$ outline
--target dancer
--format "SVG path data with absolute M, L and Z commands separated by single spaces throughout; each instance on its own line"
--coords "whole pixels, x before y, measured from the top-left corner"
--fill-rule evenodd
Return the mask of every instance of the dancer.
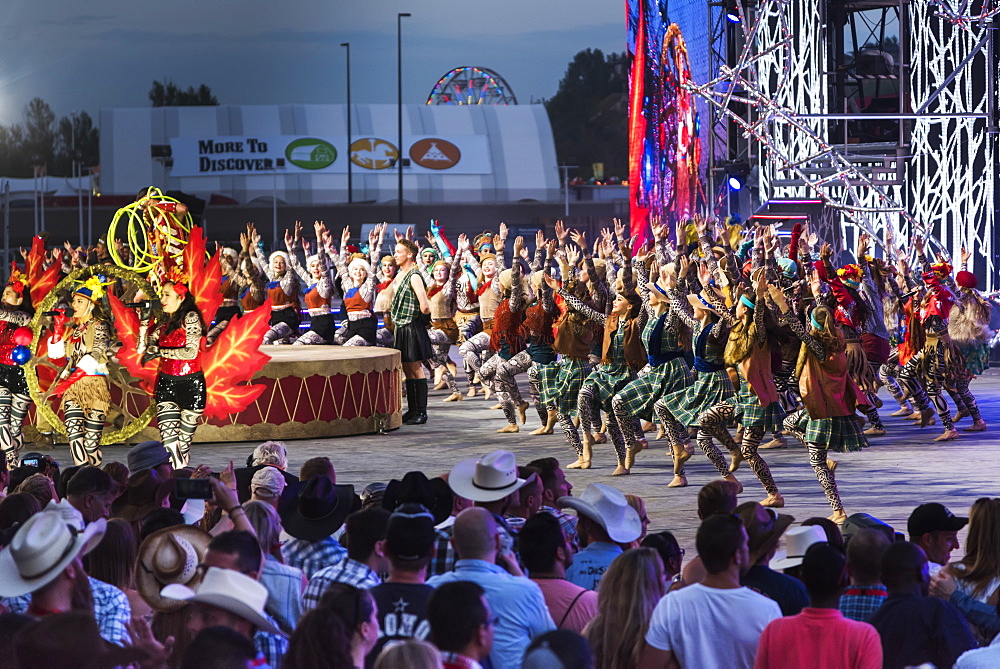
M 463 397 L 449 367 L 451 346 L 457 343 L 459 338 L 459 330 L 455 319 L 461 255 L 469 246 L 467 237 L 463 234 L 458 237 L 459 246 L 457 253 L 453 254 L 450 263 L 443 260 L 436 261 L 431 269 L 431 284 L 426 291 L 430 305 L 431 325 L 429 336 L 435 352 L 430 361 L 431 369 L 442 369 L 442 382 L 450 389 L 450 395 L 442 401 L 448 402 L 461 401 Z
M 556 366 L 557 355 L 554 346 L 554 325 L 559 312 L 555 304 L 551 288 L 544 281 L 544 276 L 548 273 L 542 264 L 539 270 L 530 275 L 529 285 L 538 297 L 535 303 L 526 309 L 521 331 L 526 343 L 525 355 L 531 360 L 528 370 L 530 397 L 541 422 L 541 426 L 528 434 L 535 435 L 552 434 L 557 418 L 557 409 L 542 401 L 541 378 Z M 546 244 L 542 237 L 543 248 L 545 248 L 546 260 L 550 260 L 555 248 L 554 242 Z
M 426 326 L 429 320 L 430 308 L 423 280 L 415 261 L 418 251 L 416 245 L 408 239 L 399 239 L 396 245 L 394 255 L 400 273 L 393 282 L 393 297 L 390 306 L 390 312 L 394 327 L 394 347 L 401 352 L 401 360 L 405 378 L 408 409 L 403 416 L 403 423 L 411 425 L 418 425 L 427 423 L 427 409 L 428 387 L 422 364 L 432 357 L 433 353 Z
M 306 268 L 301 267 L 292 244 L 293 240 L 286 233 L 285 240 L 289 261 L 304 287 L 303 298 L 310 320 L 308 330 L 293 341 L 293 345 L 320 345 L 333 343 L 336 326 L 334 317 L 331 311 L 330 304 L 334 289 L 329 266 L 329 260 L 325 250 L 324 238 L 329 234 L 321 221 L 314 221 L 314 228 L 316 239 L 316 255 L 312 254 L 311 243 L 302 235 L 300 239 L 300 245 L 306 257 Z M 295 221 L 295 237 L 300 237 L 301 223 Z
M 155 397 L 157 421 L 163 445 L 169 454 L 173 468 L 180 469 L 188 465 L 190 448 L 197 427 L 206 405 L 206 383 L 201 364 L 201 353 L 206 331 L 204 320 L 187 285 L 187 278 L 177 266 L 168 273 L 160 294 L 163 316 L 155 322 L 148 320 L 140 324 L 136 349 L 144 360 L 160 357 L 155 387 Z
M 978 278 L 968 270 L 968 261 L 971 255 L 963 246 L 961 250 L 961 269 L 956 276 L 958 287 L 956 308 L 952 313 L 947 330 L 965 365 L 957 371 L 954 388 L 949 388 L 949 392 L 959 409 L 952 421 L 957 422 L 968 416 L 973 417 L 973 424 L 962 430 L 968 432 L 986 431 L 987 426 L 980 413 L 977 402 L 968 387 L 971 380 L 989 367 L 990 340 L 995 336 L 990 326 L 991 306 L 976 289 Z
M 106 287 L 99 276 L 92 276 L 76 288 L 71 299 L 72 317 L 61 313 L 53 317 L 53 332 L 48 343 L 48 356 L 50 360 L 66 359 L 66 363 L 49 395 L 62 398 L 62 408 L 74 465 L 100 465 L 102 458 L 100 441 L 111 399 L 107 374 L 108 351 L 111 329 L 100 305 Z
M 758 447 L 763 436 L 770 431 L 778 431 L 785 416 L 771 371 L 771 356 L 766 319 L 767 311 L 764 301 L 768 279 L 765 275 L 766 268 L 758 267 L 753 273 L 752 285 L 754 292 L 753 300 L 745 292 L 740 294 L 734 316 L 709 291 L 706 298 L 710 303 L 715 302 L 715 311 L 731 326 L 725 350 L 725 363 L 737 370 L 739 385 L 736 394 L 709 408 L 699 417 L 698 443 L 722 476 L 735 481 L 733 473 L 739 465 L 736 452 L 748 463 L 767 493 L 767 498 L 760 502 L 762 506 L 779 508 L 784 506 L 784 502 L 767 464 L 759 453 Z M 711 441 L 714 436 L 735 456 L 733 462 L 727 469 L 721 454 Z M 727 428 L 730 423 L 738 423 L 743 429 L 742 438 L 737 446 Z M 757 239 L 772 245 L 773 239 L 764 227 L 764 233 Z M 770 257 L 775 247 L 770 246 L 765 253 Z
M 478 375 L 481 366 L 493 354 L 489 349 L 490 337 L 492 333 L 494 315 L 501 298 L 500 287 L 496 277 L 505 269 L 503 253 L 508 232 L 507 224 L 501 224 L 499 234 L 493 238 L 493 244 L 489 247 L 478 238 L 480 253 L 476 281 L 476 292 L 479 308 L 482 331 L 470 337 L 467 328 L 466 342 L 461 346 L 459 351 L 469 370 Z M 487 384 L 483 384 L 484 397 L 488 399 L 493 390 Z M 496 253 L 485 250 L 495 248 Z M 475 395 L 470 390 L 470 396 Z
M 552 347 L 561 356 L 557 363 L 539 368 L 538 377 L 541 404 L 556 409 L 556 418 L 563 430 L 567 441 L 574 450 L 578 459 L 566 467 L 572 469 L 587 469 L 591 468 L 592 444 L 583 444 L 573 418 L 577 412 L 579 391 L 590 370 L 590 354 L 599 332 L 597 325 L 582 313 L 569 308 L 564 299 L 558 298 L 563 308 L 561 315 L 557 319 Z M 575 248 L 556 251 L 555 256 L 560 265 L 560 271 L 563 279 L 562 290 L 584 302 L 590 295 L 587 286 L 577 278 L 572 269 L 579 257 Z M 544 273 L 542 278 L 549 290 L 555 290 L 559 287 L 558 281 Z
M 297 337 L 300 322 L 299 309 L 299 298 L 300 290 L 298 276 L 290 269 L 288 253 L 284 251 L 274 251 L 269 257 L 266 264 L 260 245 L 260 237 L 255 228 L 251 232 L 251 259 L 258 270 L 267 277 L 267 294 L 271 301 L 270 329 L 264 336 L 262 343 L 266 345 L 277 344 L 288 344 Z M 286 230 L 286 240 L 289 232 Z
M 27 278 L 13 262 L 11 272 L 0 301 L 0 447 L 6 459 L 8 469 L 12 470 L 20 464 L 19 456 L 23 441 L 23 423 L 31 405 L 31 400 L 23 367 L 14 360 L 13 352 L 23 331 L 17 332 L 28 325 L 32 316 L 30 291 L 27 284 Z M 26 333 L 30 340 L 30 328 Z
M 359 254 L 349 254 L 347 250 L 350 237 L 349 227 L 342 230 L 341 241 L 341 253 L 337 252 L 331 244 L 327 244 L 327 252 L 333 260 L 340 278 L 343 295 L 343 302 L 347 315 L 348 325 L 336 334 L 335 342 L 347 346 L 364 346 L 375 345 L 377 340 L 377 320 L 373 313 L 376 287 L 376 278 L 368 262 Z
M 725 366 L 724 352 L 728 337 L 728 324 L 719 318 L 718 307 L 701 296 L 701 285 L 695 278 L 688 281 L 690 294 L 683 294 L 679 287 L 689 274 L 690 262 L 686 256 L 680 256 L 676 286 L 670 284 L 666 291 L 671 301 L 671 311 L 691 330 L 693 339 L 695 380 L 692 386 L 662 395 L 654 404 L 654 410 L 662 423 L 675 460 L 674 465 L 675 478 L 668 485 L 679 488 L 687 483 L 683 465 L 692 455 L 682 444 L 680 435 L 690 428 L 700 426 L 700 417 L 705 410 L 717 405 L 734 394 L 733 385 Z M 711 440 L 699 440 L 698 444 L 703 448 L 712 447 L 706 453 L 724 479 L 738 484 Z M 711 271 L 706 267 L 699 270 L 705 284 L 711 280 Z M 739 451 L 733 451 L 734 461 Z
M 605 316 L 564 290 L 558 290 L 558 294 L 567 304 L 569 308 L 580 312 L 591 320 L 604 326 L 604 336 L 601 363 L 585 380 L 578 396 L 578 408 L 584 428 L 584 444 L 592 446 L 595 438 L 585 428 L 592 424 L 595 411 L 602 408 L 608 415 L 608 432 L 616 453 L 618 464 L 612 476 L 628 475 L 623 429 L 633 430 L 632 424 L 620 426 L 614 413 L 609 410 L 612 397 L 635 377 L 635 371 L 646 364 L 647 358 L 641 335 L 646 319 L 641 300 L 635 290 L 635 281 L 631 266 L 631 250 L 624 242 L 619 249 L 623 258 L 620 289 L 613 302 L 610 315 Z M 555 280 L 545 276 L 546 282 L 555 290 Z
M 666 293 L 667 288 L 676 288 L 676 265 L 664 263 L 656 283 L 639 284 L 647 319 L 642 334 L 642 340 L 647 353 L 647 366 L 613 398 L 611 405 L 619 425 L 627 425 L 631 417 L 637 416 L 643 420 L 652 421 L 654 417 L 653 406 L 662 395 L 685 389 L 693 384 L 694 378 L 683 356 L 682 337 L 690 334 L 670 307 L 670 301 Z M 681 444 L 687 438 L 686 431 L 673 440 L 678 445 L 673 449 L 674 477 L 669 486 L 676 487 L 687 485 L 683 464 L 689 457 Z M 636 455 L 645 447 L 632 430 L 625 429 L 624 435 L 627 446 L 626 467 L 631 469 Z M 658 242 L 665 240 L 665 227 L 654 225 L 653 232 Z
M 945 262 L 931 264 L 924 254 L 923 240 L 914 237 L 913 242 L 923 266 L 922 280 L 928 290 L 915 314 L 921 332 L 913 334 L 923 336 L 923 345 L 906 363 L 899 377 L 921 414 L 920 427 L 926 426 L 935 409 L 945 430 L 934 441 L 950 441 L 958 438 L 947 402 L 942 393 L 946 383 L 954 383 L 957 374 L 965 374 L 958 369 L 961 365 L 961 356 L 953 348 L 948 332 L 948 322 L 955 300 L 955 294 L 945 283 L 946 278 L 950 283 L 951 265 Z M 918 379 L 923 380 L 923 386 L 917 383 Z
M 503 296 L 494 314 L 494 325 L 490 340 L 490 351 L 494 354 L 480 368 L 479 373 L 484 386 L 492 386 L 495 390 L 502 410 L 508 423 L 505 427 L 498 429 L 497 433 L 515 433 L 519 431 L 518 418 L 523 425 L 526 421 L 526 411 L 529 405 L 523 399 L 517 386 L 516 375 L 527 370 L 531 363 L 531 358 L 525 349 L 526 341 L 523 331 L 526 304 L 530 301 L 525 292 L 521 265 L 517 258 L 523 238 L 519 237 L 515 241 L 515 252 L 512 267 L 500 274 L 498 280 Z
M 867 447 L 868 443 L 855 418 L 855 409 L 864 407 L 867 400 L 861 388 L 850 375 L 845 338 L 829 308 L 818 306 L 809 315 L 811 327 L 808 333 L 795 314 L 791 311 L 783 293 L 772 286 L 768 294 L 780 313 L 779 318 L 801 338 L 802 344 L 797 369 L 799 388 L 804 407 L 786 417 L 784 423 L 786 431 L 800 439 L 808 446 L 810 463 L 833 510 L 830 520 L 842 525 L 848 519 L 838 490 L 834 473 L 837 464 L 827 457 L 829 451 L 852 452 Z

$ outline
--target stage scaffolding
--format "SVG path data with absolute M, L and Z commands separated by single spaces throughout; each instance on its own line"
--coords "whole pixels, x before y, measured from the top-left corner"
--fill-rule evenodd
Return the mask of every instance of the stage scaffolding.
M 760 188 L 760 199 L 818 197 L 839 214 L 821 235 L 852 251 L 859 230 L 865 230 L 882 244 L 889 234 L 896 245 L 910 251 L 912 235 L 927 237 L 933 250 L 955 258 L 963 246 L 974 252 L 972 271 L 980 277 L 980 289 L 993 290 L 999 287 L 1000 159 L 997 88 L 1000 76 L 1000 0 L 724 0 L 710 3 L 708 14 L 711 53 L 718 66 L 716 79 L 690 87 L 710 104 L 709 153 L 713 162 L 749 159 L 759 170 L 754 186 Z M 724 17 L 731 13 L 741 20 L 733 23 Z

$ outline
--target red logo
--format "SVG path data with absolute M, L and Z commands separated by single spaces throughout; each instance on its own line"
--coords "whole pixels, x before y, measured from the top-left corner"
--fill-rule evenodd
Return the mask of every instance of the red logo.
M 450 142 L 439 138 L 425 138 L 414 143 L 409 150 L 409 156 L 414 163 L 428 169 L 441 170 L 451 168 L 459 162 L 461 155 L 459 148 Z

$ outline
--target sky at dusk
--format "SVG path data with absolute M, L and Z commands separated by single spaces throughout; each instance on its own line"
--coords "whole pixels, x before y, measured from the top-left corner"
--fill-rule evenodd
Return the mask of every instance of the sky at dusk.
M 394 103 L 396 99 L 396 13 L 409 11 L 414 16 L 403 19 L 403 98 L 405 103 L 423 103 L 437 80 L 454 66 L 475 65 L 494 69 L 507 80 L 521 104 L 553 95 L 573 54 L 587 47 L 619 52 L 625 49 L 624 0 L 423 0 L 287 0 L 283 2 L 255 0 L 172 0 L 165 2 L 110 0 L 74 1 L 66 0 L 4 0 L 0 5 L 0 125 L 20 121 L 25 104 L 34 97 L 44 98 L 59 116 L 83 110 L 96 119 L 101 107 L 148 107 L 147 93 L 153 80 L 169 78 L 182 87 L 207 83 L 222 104 L 342 103 L 346 101 L 344 42 L 351 42 L 353 103 Z

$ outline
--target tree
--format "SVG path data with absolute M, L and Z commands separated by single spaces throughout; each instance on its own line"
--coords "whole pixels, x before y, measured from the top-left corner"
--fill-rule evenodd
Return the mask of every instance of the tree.
M 23 149 L 32 165 L 48 165 L 52 163 L 55 151 L 55 124 L 56 116 L 49 105 L 40 98 L 34 98 L 28 104 L 25 110 Z
M 52 171 L 57 174 L 72 174 L 73 169 L 72 162 L 76 159 L 85 167 L 96 166 L 99 162 L 99 130 L 94 127 L 92 118 L 85 112 L 62 117 L 59 121 L 56 137 L 55 155 Z
M 191 85 L 185 90 L 181 89 L 169 79 L 165 79 L 162 83 L 155 79 L 148 95 L 153 107 L 174 106 L 219 106 L 218 100 L 212 93 L 208 85 L 202 84 L 196 89 Z
M 578 174 L 586 179 L 592 175 L 592 163 L 601 162 L 605 163 L 605 175 L 627 178 L 628 136 L 627 92 L 628 82 L 628 62 L 626 54 L 611 53 L 606 57 L 600 49 L 587 49 L 577 53 L 570 63 L 555 95 L 544 102 L 552 125 L 558 160 L 564 164 L 571 160 L 579 167 Z

